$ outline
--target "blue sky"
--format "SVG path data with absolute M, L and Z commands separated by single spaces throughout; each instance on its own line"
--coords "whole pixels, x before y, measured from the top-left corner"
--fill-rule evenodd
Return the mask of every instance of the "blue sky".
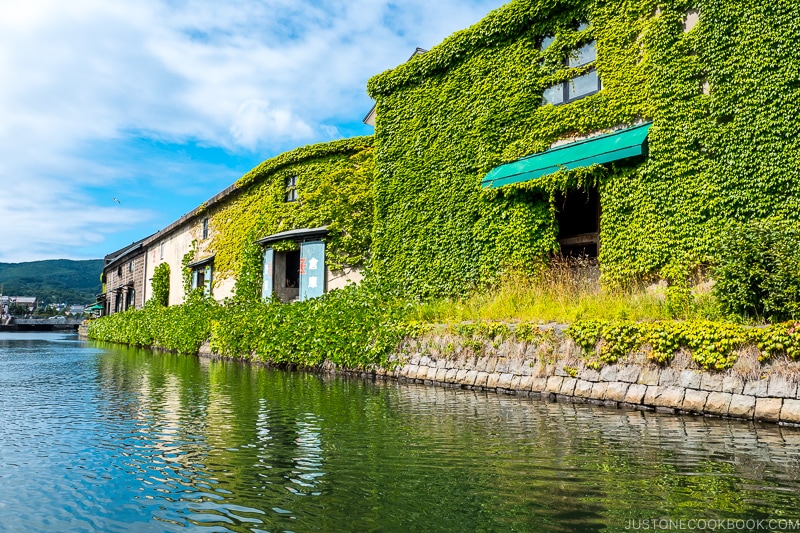
M 60 258 L 80 259 L 99 258 L 164 227 L 220 191 L 262 161 L 298 146 L 373 132 L 360 121 L 373 104 L 364 90 L 369 77 L 406 61 L 416 47 L 431 48 L 456 30 L 468 27 L 505 2 L 501 0 L 327 0 L 317 1 L 295 0 L 114 0 L 0 0 L 0 175 L 0 263 Z

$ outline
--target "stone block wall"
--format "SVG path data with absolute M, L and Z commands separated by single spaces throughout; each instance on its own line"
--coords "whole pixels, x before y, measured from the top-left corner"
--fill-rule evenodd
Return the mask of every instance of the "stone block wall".
M 376 368 L 371 371 L 358 373 L 413 382 L 516 394 L 548 396 L 553 399 L 590 402 L 613 406 L 623 406 L 677 413 L 685 413 L 800 425 L 800 391 L 798 384 L 800 373 L 791 368 L 764 366 L 754 375 L 739 371 L 711 372 L 693 368 L 689 359 L 667 366 L 658 366 L 640 354 L 633 354 L 625 361 L 595 370 L 584 365 L 579 350 L 567 336 L 558 333 L 556 342 L 543 346 L 514 341 L 484 342 L 480 353 L 476 355 L 474 341 L 465 342 L 457 336 L 433 335 L 411 342 L 402 353 L 392 357 L 393 369 Z M 342 371 L 326 364 L 325 371 Z

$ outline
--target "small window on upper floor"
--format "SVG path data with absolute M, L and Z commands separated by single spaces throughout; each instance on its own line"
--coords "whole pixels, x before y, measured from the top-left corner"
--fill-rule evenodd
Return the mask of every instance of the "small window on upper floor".
M 165 256 L 165 243 L 161 243 L 160 248 L 160 259 L 163 260 Z
M 285 202 L 293 202 L 298 199 L 297 186 L 297 176 L 293 176 L 285 178 Z
M 129 262 L 128 267 L 128 271 L 130 272 L 134 272 L 135 262 L 133 260 Z
M 551 86 L 545 89 L 543 95 L 543 105 L 549 104 L 556 105 L 567 103 L 600 91 L 602 85 L 597 72 L 594 68 L 590 68 L 587 72 Z M 565 60 L 564 65 L 569 68 L 579 68 L 589 65 L 597 59 L 596 46 L 596 40 L 592 40 L 571 52 Z M 588 24 L 583 23 L 578 26 L 578 31 L 583 31 L 588 28 Z
M 207 239 L 209 234 L 209 220 L 207 217 L 203 219 L 202 224 L 202 239 Z

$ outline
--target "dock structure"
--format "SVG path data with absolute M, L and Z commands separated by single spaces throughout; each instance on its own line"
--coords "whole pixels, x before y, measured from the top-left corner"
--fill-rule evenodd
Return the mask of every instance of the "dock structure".
M 76 331 L 82 322 L 82 319 L 13 319 L 8 325 L 0 325 L 0 332 L 19 331 Z

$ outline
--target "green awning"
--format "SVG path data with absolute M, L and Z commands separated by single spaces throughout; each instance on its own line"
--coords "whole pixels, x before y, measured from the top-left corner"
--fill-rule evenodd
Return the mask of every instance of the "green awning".
M 543 152 L 530 155 L 513 162 L 501 165 L 491 170 L 482 180 L 482 187 L 487 188 L 497 188 L 510 184 L 528 181 L 565 169 L 573 169 L 591 166 L 643 155 L 647 152 L 647 135 L 652 122 L 640 125 L 553 148 Z

